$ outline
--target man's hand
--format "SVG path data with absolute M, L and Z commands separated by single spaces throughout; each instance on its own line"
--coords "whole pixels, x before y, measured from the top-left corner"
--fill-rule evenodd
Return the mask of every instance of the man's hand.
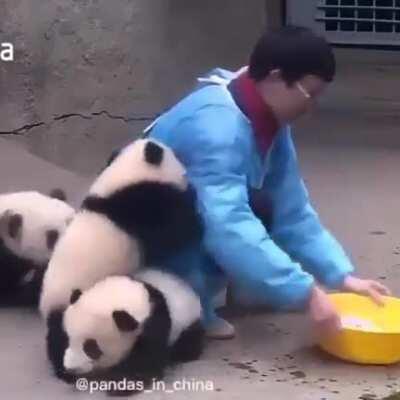
M 351 276 L 347 276 L 344 281 L 342 288 L 343 290 L 360 294 L 369 296 L 379 305 L 383 305 L 384 303 L 382 296 L 390 295 L 390 290 L 380 283 L 376 281 L 372 280 L 367 280 L 361 279 Z
M 309 311 L 311 318 L 313 322 L 316 326 L 317 331 L 326 334 L 333 334 L 338 332 L 341 328 L 341 323 L 339 315 L 332 302 L 328 296 L 323 290 L 316 286 L 312 290 L 309 306 Z

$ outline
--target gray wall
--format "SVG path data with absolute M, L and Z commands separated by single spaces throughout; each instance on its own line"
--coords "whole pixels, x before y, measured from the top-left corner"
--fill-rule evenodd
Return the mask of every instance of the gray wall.
M 191 88 L 197 75 L 216 66 L 236 68 L 244 64 L 253 43 L 264 27 L 266 18 L 265 0 L 76 0 L 1 0 L 0 5 L 0 42 L 11 41 L 16 45 L 15 63 L 0 63 L 0 133 L 13 140 L 20 141 L 34 153 L 62 166 L 84 173 L 93 173 L 101 166 L 113 147 L 127 140 L 141 130 L 153 116 L 178 99 Z

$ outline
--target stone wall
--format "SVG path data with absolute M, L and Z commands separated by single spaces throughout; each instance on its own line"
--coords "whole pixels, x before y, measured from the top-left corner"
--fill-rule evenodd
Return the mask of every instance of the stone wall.
M 264 28 L 266 19 L 266 5 L 264 0 L 69 0 L 2 0 L 0 4 L 0 42 L 10 41 L 15 45 L 15 61 L 11 63 L 0 62 L 0 134 L 24 144 L 32 152 L 56 164 L 87 174 L 97 171 L 113 147 L 125 142 L 139 132 L 157 114 L 177 100 L 191 88 L 197 75 L 216 66 L 236 68 L 244 64 L 255 40 Z

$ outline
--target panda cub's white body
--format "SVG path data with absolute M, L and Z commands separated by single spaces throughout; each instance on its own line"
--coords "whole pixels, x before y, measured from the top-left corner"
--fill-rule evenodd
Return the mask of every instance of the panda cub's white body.
M 120 274 L 124 275 L 132 273 L 141 266 L 161 262 L 165 257 L 194 240 L 198 240 L 201 233 L 201 225 L 197 212 L 194 198 L 187 181 L 184 168 L 169 148 L 155 141 L 142 139 L 134 142 L 125 148 L 98 177 L 90 189 L 89 193 L 65 234 L 56 247 L 45 275 L 40 302 L 40 310 L 43 317 L 48 319 L 52 312 L 58 312 L 68 305 L 71 293 L 78 289 L 82 291 L 109 275 Z
M 24 191 L 0 194 L 0 264 L 1 270 L 0 293 L 0 306 L 37 306 L 43 275 L 58 239 L 62 236 L 67 226 L 73 217 L 75 210 L 64 201 L 66 197 L 63 191 L 56 189 L 50 193 L 50 196 L 42 194 L 36 191 Z
M 183 332 L 201 318 L 201 307 L 200 300 L 191 287 L 173 274 L 150 268 L 141 271 L 136 274 L 135 278 L 149 284 L 159 290 L 163 295 L 166 302 L 171 320 L 171 328 L 168 343 L 172 346 Z
M 85 290 L 98 281 L 112 274 L 128 275 L 140 266 L 140 253 L 138 245 L 128 234 L 121 230 L 102 215 L 82 210 L 75 218 L 66 232 L 59 246 L 57 245 L 44 278 L 40 307 L 42 316 L 47 317 L 51 311 L 67 306 L 73 289 Z
M 80 376 L 96 376 L 102 379 L 109 377 L 117 378 L 140 379 L 147 385 L 153 379 L 162 377 L 165 369 L 170 363 L 190 361 L 199 358 L 203 348 L 204 333 L 201 323 L 201 309 L 200 300 L 191 287 L 175 275 L 155 269 L 146 269 L 137 274 L 136 279 L 122 276 L 113 276 L 100 281 L 84 293 L 74 292 L 70 305 L 63 314 L 59 336 L 64 338 L 64 348 L 53 348 L 52 360 L 58 376 L 71 381 Z M 60 343 L 60 339 L 53 342 Z

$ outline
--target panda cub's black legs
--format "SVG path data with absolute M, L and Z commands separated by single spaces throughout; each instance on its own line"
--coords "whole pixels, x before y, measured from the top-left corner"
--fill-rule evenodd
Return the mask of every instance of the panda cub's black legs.
M 56 377 L 63 380 L 68 383 L 72 383 L 74 381 L 73 377 L 66 372 L 63 364 L 63 360 L 65 352 L 68 347 L 68 337 L 63 328 L 63 310 L 58 310 L 53 312 L 49 315 L 47 324 L 48 330 L 46 340 L 48 358 L 52 365 Z
M 172 363 L 187 362 L 192 361 L 198 359 L 202 353 L 204 348 L 204 337 L 205 339 L 204 329 L 200 321 L 195 321 L 187 330 L 182 333 L 177 341 L 174 345 L 172 349 L 170 358 Z
M 40 266 L 29 260 L 23 258 L 14 254 L 8 249 L 0 237 L 0 263 L 2 270 L 2 278 L 0 284 L 0 307 L 31 306 L 36 306 L 38 302 L 45 266 Z
M 0 296 L 0 307 L 36 307 L 39 302 L 40 293 L 42 285 L 44 270 L 37 270 L 36 268 L 31 270 L 25 275 L 27 277 L 29 274 L 29 281 L 22 281 L 18 288 L 14 290 L 7 290 L 1 291 Z M 10 285 L 10 289 L 14 289 L 14 287 Z

